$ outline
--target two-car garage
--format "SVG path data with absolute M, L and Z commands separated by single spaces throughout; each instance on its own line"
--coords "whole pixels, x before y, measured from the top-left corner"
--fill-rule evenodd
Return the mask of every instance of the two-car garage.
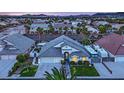
M 40 59 L 40 63 L 61 63 L 62 57 L 41 57 Z

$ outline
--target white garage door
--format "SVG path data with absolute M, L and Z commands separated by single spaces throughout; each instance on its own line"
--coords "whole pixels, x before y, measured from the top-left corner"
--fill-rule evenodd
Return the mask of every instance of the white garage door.
M 124 62 L 124 57 L 116 57 L 115 60 L 115 62 Z
M 61 57 L 44 57 L 40 59 L 40 63 L 60 63 L 62 59 Z
M 2 55 L 1 58 L 1 60 L 10 60 L 8 59 L 12 60 L 10 59 L 15 60 L 16 59 L 16 55 Z

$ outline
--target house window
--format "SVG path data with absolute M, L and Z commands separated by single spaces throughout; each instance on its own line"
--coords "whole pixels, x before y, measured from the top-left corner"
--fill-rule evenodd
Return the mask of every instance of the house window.
M 72 61 L 77 62 L 78 60 L 78 56 L 73 56 L 72 59 Z
M 87 57 L 82 57 L 82 61 L 87 61 Z

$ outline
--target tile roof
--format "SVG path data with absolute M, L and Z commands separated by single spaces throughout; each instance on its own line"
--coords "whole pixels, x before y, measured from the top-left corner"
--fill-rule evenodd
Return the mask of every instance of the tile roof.
M 43 42 L 48 42 L 62 35 L 58 34 L 59 35 L 52 34 L 44 34 L 40 36 L 40 40 Z M 75 35 L 65 35 L 72 39 L 76 41 L 81 42 L 83 40 L 84 36 L 81 34 L 75 34 L 77 35 L 73 34 Z M 27 37 L 32 39 L 36 41 L 39 41 L 39 39 L 38 35 L 33 34 L 31 35 L 25 34 L 26 37 L 27 35 Z
M 75 41 L 72 39 L 66 36 L 63 35 L 45 44 L 42 48 L 40 52 L 40 53 L 39 57 L 40 56 L 44 55 L 45 52 L 52 48 L 54 48 L 54 46 L 62 42 L 63 42 L 68 45 L 76 49 L 82 51 L 80 52 L 84 53 L 85 56 L 90 56 L 90 55 L 83 46 L 84 45 L 82 45 L 76 41 Z M 53 51 L 52 53 L 54 53 Z M 48 53 L 47 52 L 47 54 L 48 54 Z
M 99 45 L 110 52 L 111 54 L 116 55 L 124 55 L 124 45 L 123 47 L 124 43 L 124 36 L 119 35 L 114 33 L 111 34 L 106 36 L 105 36 L 99 40 L 95 42 L 95 43 Z
M 5 40 L 13 44 L 15 48 L 16 48 L 21 52 L 19 53 L 23 53 L 29 49 L 35 42 L 35 41 L 27 37 L 20 34 L 12 34 L 14 35 L 9 35 L 9 36 L 4 38 L 4 40 Z

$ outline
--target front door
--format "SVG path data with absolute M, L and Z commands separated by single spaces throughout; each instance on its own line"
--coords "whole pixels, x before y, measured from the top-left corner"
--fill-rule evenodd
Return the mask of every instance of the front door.
M 70 57 L 69 52 L 65 52 L 64 55 L 64 59 L 68 64 L 70 60 L 69 61 Z

